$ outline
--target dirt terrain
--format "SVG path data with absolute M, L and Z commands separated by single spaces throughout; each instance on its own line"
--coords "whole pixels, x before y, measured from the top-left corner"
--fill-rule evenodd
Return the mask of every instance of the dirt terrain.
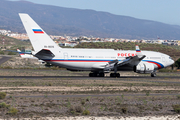
M 54 117 L 58 119 L 69 116 L 73 119 L 89 119 L 98 117 L 102 117 L 103 120 L 105 116 L 112 117 L 113 119 L 117 119 L 120 117 L 124 118 L 133 117 L 140 117 L 149 116 L 148 118 L 155 116 L 177 116 L 178 114 L 173 107 L 175 105 L 180 105 L 180 81 L 179 72 L 169 73 L 158 73 L 158 77 L 152 79 L 149 75 L 145 75 L 145 77 L 140 78 L 138 74 L 131 72 L 122 72 L 121 75 L 124 76 L 137 76 L 134 78 L 130 78 L 126 77 L 120 78 L 92 78 L 84 77 L 82 80 L 81 76 L 88 76 L 88 72 L 72 72 L 64 70 L 49 70 L 27 69 L 0 69 L 0 92 L 6 92 L 6 99 L 0 99 L 0 106 L 3 102 L 10 106 L 10 108 L 4 108 L 0 107 L 0 119 L 18 118 L 47 119 L 47 117 L 52 118 Z M 6 78 L 6 76 L 75 76 L 79 76 L 81 77 L 73 77 L 65 78 L 61 77 L 53 78 L 33 78 L 29 79 L 25 78 Z M 13 115 L 9 110 L 11 107 L 15 108 L 19 111 Z M 176 78 L 172 78 L 167 76 L 177 76 Z M 160 78 L 159 76 L 165 76 Z M 82 118 L 83 115 L 86 118 Z M 74 118 L 72 117 L 77 116 Z

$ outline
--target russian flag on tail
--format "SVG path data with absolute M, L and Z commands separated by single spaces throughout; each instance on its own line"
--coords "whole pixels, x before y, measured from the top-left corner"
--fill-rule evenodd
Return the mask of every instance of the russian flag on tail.
M 40 29 L 32 29 L 34 33 L 38 33 L 43 34 L 44 32 Z

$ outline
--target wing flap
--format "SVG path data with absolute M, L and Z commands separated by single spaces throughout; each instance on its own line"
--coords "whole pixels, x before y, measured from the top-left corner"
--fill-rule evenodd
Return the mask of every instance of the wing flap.
M 105 65 L 104 70 L 105 71 L 110 71 L 110 70 L 114 69 L 114 65 L 118 63 L 118 60 L 116 59 L 114 60 L 109 62 Z

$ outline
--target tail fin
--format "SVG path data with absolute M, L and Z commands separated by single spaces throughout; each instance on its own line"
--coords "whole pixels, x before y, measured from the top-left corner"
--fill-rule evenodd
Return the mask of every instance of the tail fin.
M 22 58 L 28 58 L 35 59 L 35 57 L 30 53 L 32 52 L 22 52 L 21 50 L 17 49 L 17 51 Z M 37 58 L 36 57 L 36 59 L 37 59 Z
M 43 49 L 48 49 L 53 52 L 54 51 L 60 50 L 61 48 L 50 38 L 38 24 L 27 14 L 21 13 L 19 13 L 19 15 L 23 24 L 28 35 L 30 39 L 32 45 L 35 51 L 37 52 Z
M 22 58 L 23 58 L 25 54 L 20 51 L 22 50 L 17 49 L 17 51 Z
M 32 55 L 30 55 L 26 54 L 20 50 L 18 48 L 17 51 L 19 53 L 20 57 L 25 58 L 27 58 L 27 55 L 30 56 Z
M 20 52 L 22 51 L 18 49 L 17 48 L 17 52 L 21 53 Z

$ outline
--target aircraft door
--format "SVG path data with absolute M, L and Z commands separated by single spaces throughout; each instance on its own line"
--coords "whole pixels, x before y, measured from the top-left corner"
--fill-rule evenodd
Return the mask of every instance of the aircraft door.
M 68 60 L 68 53 L 64 53 L 64 60 Z

